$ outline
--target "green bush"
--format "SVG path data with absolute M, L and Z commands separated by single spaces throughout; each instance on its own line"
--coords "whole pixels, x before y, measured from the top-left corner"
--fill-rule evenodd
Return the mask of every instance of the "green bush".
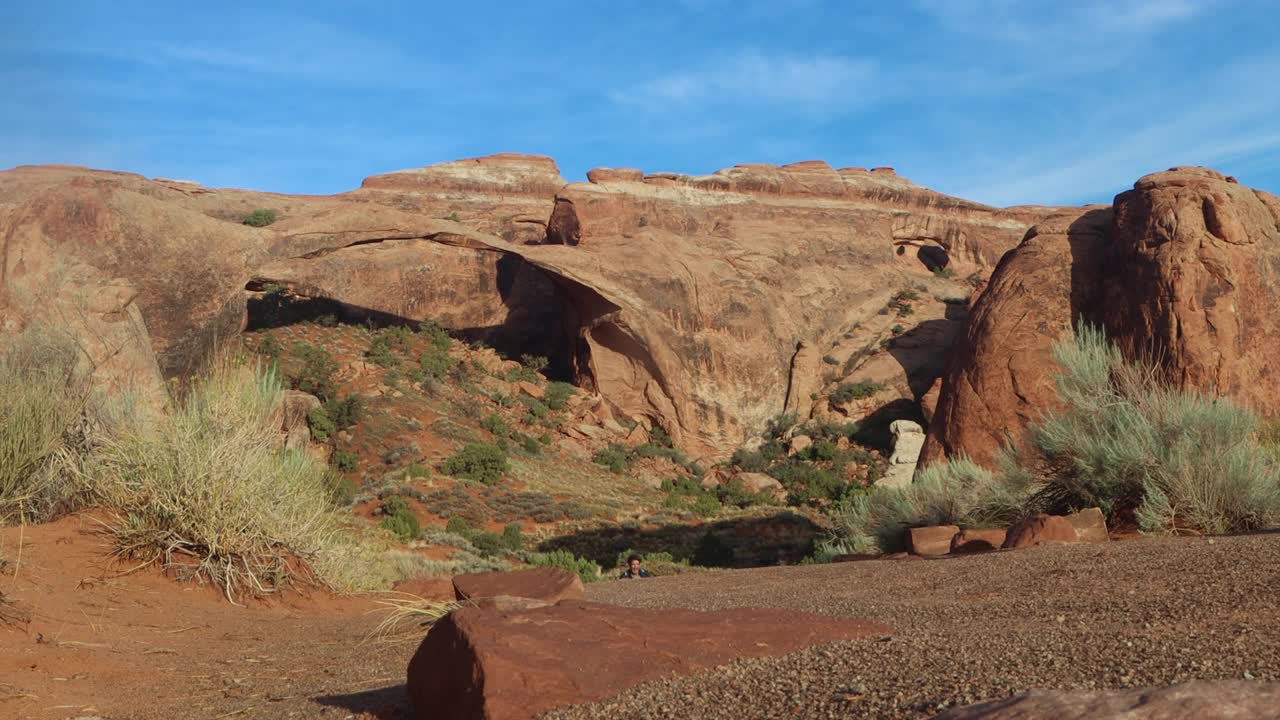
M 277 219 L 277 214 L 273 209 L 260 208 L 254 210 L 242 219 L 242 223 L 254 227 L 264 227 L 273 224 Z
M 840 384 L 830 397 L 832 403 L 840 405 L 859 399 L 864 399 L 872 396 L 886 389 L 886 386 L 881 383 L 870 380 L 862 380 L 857 382 Z
M 601 570 L 598 564 L 588 559 L 575 556 L 570 550 L 560 549 L 551 552 L 534 554 L 530 556 L 528 561 L 530 565 L 558 567 L 578 574 L 583 582 L 591 582 L 599 579 Z
M 491 443 L 469 443 L 444 462 L 442 469 L 447 474 L 491 485 L 496 484 L 509 469 L 506 453 L 499 447 Z
M 445 377 L 454 366 L 454 360 L 446 351 L 435 349 L 422 353 L 419 357 L 418 366 L 411 374 L 416 382 L 436 381 Z
M 766 472 L 771 462 L 764 455 L 761 450 L 749 450 L 745 448 L 736 449 L 730 459 L 730 464 L 740 468 L 745 471 L 750 472 Z
M 328 439 L 330 435 L 337 431 L 336 425 L 325 409 L 323 405 L 308 409 L 307 418 L 307 422 L 312 435 L 317 440 L 322 442 Z
M 257 343 L 256 352 L 273 360 L 278 360 L 283 350 L 279 341 L 275 336 L 267 334 Z
M 548 384 L 545 391 L 544 399 L 547 406 L 552 410 L 562 410 L 567 406 L 568 400 L 576 394 L 577 388 L 569 383 L 556 381 Z
M 364 354 L 366 359 L 381 367 L 390 368 L 398 366 L 400 362 L 392 347 L 394 341 L 392 336 L 384 332 L 379 332 L 372 337 L 369 348 Z
M 446 532 L 452 533 L 463 537 L 467 537 L 473 533 L 473 529 L 469 523 L 462 517 L 452 517 L 446 524 Z
M 593 455 L 593 462 L 608 467 L 614 474 L 621 474 L 628 468 L 631 458 L 626 447 L 618 443 L 610 443 L 607 447 L 599 450 Z
M 480 423 L 481 427 L 492 434 L 497 437 L 507 437 L 510 431 L 503 418 L 495 413 L 493 413 L 482 419 Z
M 289 377 L 290 386 L 294 389 L 314 395 L 323 401 L 335 396 L 337 387 L 334 377 L 339 365 L 326 349 L 306 343 L 295 342 L 292 349 L 292 355 L 300 364 Z
M 437 322 L 432 320 L 424 320 L 419 325 L 417 332 L 428 339 L 431 349 L 440 353 L 446 353 L 452 346 L 452 339 L 445 328 Z
M 357 488 L 353 480 L 337 472 L 328 469 L 324 474 L 322 484 L 326 489 L 335 506 L 343 508 L 351 505 L 354 500 Z
M 694 512 L 703 517 L 712 517 L 720 513 L 722 505 L 715 495 L 707 493 L 698 496 L 695 501 L 692 508 Z
M 519 401 L 524 404 L 528 411 L 530 416 L 534 418 L 535 420 L 545 418 L 550 411 L 549 407 L 540 400 L 526 395 L 521 395 Z
M 501 555 L 506 549 L 502 536 L 490 531 L 477 531 L 470 536 L 469 540 L 482 556 L 491 557 Z
M 523 549 L 524 541 L 521 524 L 517 522 L 513 522 L 506 525 L 503 530 L 502 535 L 503 546 L 507 549 L 513 551 L 518 551 Z
M 932 273 L 937 277 L 945 279 L 950 279 L 955 277 L 956 273 L 952 268 L 941 266 L 939 267 L 932 268 Z
M 549 363 L 548 357 L 536 355 L 525 354 L 521 356 L 521 364 L 527 368 L 536 372 L 542 372 L 548 367 Z
M 323 406 L 336 427 L 340 430 L 352 427 L 362 419 L 364 414 L 364 402 L 361 396 L 353 394 L 341 399 L 335 397 L 325 401 Z
M 331 463 L 334 467 L 343 472 L 353 472 L 357 470 L 359 466 L 359 458 L 356 453 L 343 449 L 336 449 L 331 456 Z
M 825 363 L 832 366 L 839 365 L 839 361 L 833 355 L 828 354 L 823 356 L 822 360 Z
M 421 531 L 419 522 L 406 499 L 400 496 L 391 496 L 384 500 L 381 510 L 383 517 L 379 525 L 396 535 L 401 542 L 408 542 L 417 538 Z
M 535 456 L 541 454 L 543 446 L 540 440 L 531 436 L 522 434 L 519 441 L 522 450 L 527 454 Z
M 849 491 L 849 485 L 834 473 L 811 463 L 795 459 L 789 459 L 769 467 L 768 474 L 778 480 L 788 492 L 791 504 L 800 505 L 820 505 L 827 501 L 839 500 Z

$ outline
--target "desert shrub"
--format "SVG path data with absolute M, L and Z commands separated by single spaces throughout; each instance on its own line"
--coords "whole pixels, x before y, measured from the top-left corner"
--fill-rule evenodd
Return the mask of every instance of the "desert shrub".
M 914 482 L 904 488 L 874 488 L 868 492 L 851 494 L 832 515 L 835 537 L 843 552 L 864 552 L 876 548 L 889 552 L 902 550 L 904 529 L 914 527 L 954 524 L 964 527 L 1005 526 L 1025 512 L 1026 503 L 1033 489 L 1029 483 L 1014 482 L 1020 477 L 1015 473 L 997 475 L 965 458 L 954 458 L 946 462 L 932 464 L 922 469 Z
M 843 383 L 831 394 L 830 401 L 836 404 L 844 404 L 854 400 L 868 398 L 884 390 L 885 386 L 881 383 L 870 380 L 862 380 L 851 383 Z
M 277 219 L 277 215 L 274 210 L 265 208 L 257 208 L 243 218 L 242 223 L 254 227 L 265 227 L 274 223 Z
M 350 506 L 354 500 L 357 488 L 354 481 L 340 473 L 329 470 L 324 474 L 322 483 L 335 506 L 340 507 Z
M 512 522 L 505 526 L 502 533 L 503 546 L 507 549 L 513 551 L 517 551 L 522 549 L 524 545 L 524 541 L 521 524 L 517 522 Z
M 739 508 L 744 508 L 759 505 L 772 505 L 776 503 L 772 495 L 764 492 L 750 492 L 739 479 L 735 478 L 718 486 L 715 491 L 716 496 L 722 505 L 728 505 Z
M 770 462 L 759 449 L 755 450 L 749 450 L 745 448 L 737 448 L 731 457 L 730 464 L 749 472 L 764 472 L 768 469 Z
M 836 459 L 839 453 L 835 443 L 824 438 L 814 441 L 812 445 L 805 449 L 804 454 L 805 459 L 813 461 L 832 461 Z
M 1031 427 L 1031 441 L 1049 470 L 1047 481 L 1037 494 L 1037 502 L 1046 509 L 1061 511 L 1100 506 L 1113 521 L 1134 517 L 1143 531 L 1189 531 L 1207 533 L 1254 530 L 1280 522 L 1280 467 L 1259 440 L 1257 415 L 1229 400 L 1172 388 L 1161 382 L 1158 371 L 1124 359 L 1119 350 L 1108 344 L 1101 330 L 1083 326 L 1071 340 L 1056 343 L 1053 356 L 1062 369 L 1057 388 L 1065 408 Z
M 842 437 L 852 439 L 860 428 L 857 422 L 838 422 L 827 420 L 823 420 L 814 423 L 806 430 L 807 434 L 816 440 L 823 439 L 834 441 Z
M 532 436 L 522 434 L 519 439 L 521 449 L 527 454 L 536 456 L 541 454 L 543 447 L 542 443 L 536 438 Z
M 794 413 L 784 413 L 769 419 L 766 425 L 766 438 L 774 440 L 781 439 L 790 429 L 796 425 L 797 419 Z
M 275 336 L 267 334 L 257 344 L 255 350 L 257 353 L 265 356 L 273 360 L 278 360 L 283 350 L 279 341 Z
M 85 417 L 89 399 L 88 384 L 76 376 L 77 349 L 72 338 L 40 329 L 28 331 L 7 341 L 8 345 L 0 354 L 0 525 L 26 518 L 41 519 L 78 494 L 63 466 L 75 462 L 77 453 L 73 445 L 73 430 Z
M 912 302 L 920 299 L 919 293 L 910 288 L 905 288 L 897 292 L 888 303 L 888 307 L 896 312 L 899 317 L 914 313 Z
M 361 396 L 353 394 L 341 399 L 335 397 L 326 401 L 323 406 L 336 427 L 340 430 L 352 427 L 362 419 L 364 414 L 364 402 Z
M 273 370 L 230 360 L 218 363 L 207 378 L 196 381 L 169 415 L 144 405 L 115 407 L 102 443 L 83 470 L 99 502 L 117 513 L 109 525 L 121 554 L 163 564 L 183 576 L 212 580 L 231 598 L 243 591 L 267 593 L 285 582 L 296 568 L 308 568 L 318 580 L 338 588 L 372 588 L 386 578 L 375 578 L 376 549 L 358 538 L 349 519 L 333 507 L 331 471 L 304 452 L 281 450 L 277 441 L 283 389 Z
M 467 537 L 473 533 L 473 528 L 463 517 L 451 517 L 446 524 L 446 532 L 458 535 L 463 537 Z
M 703 517 L 713 517 L 721 512 L 722 506 L 715 494 L 705 493 L 698 496 L 693 504 L 692 508 L 695 513 Z
M 827 354 L 822 357 L 823 362 L 829 365 L 835 366 L 839 364 L 839 360 L 837 360 L 833 355 Z
M 477 531 L 472 534 L 469 539 L 482 556 L 489 557 L 497 556 L 503 554 L 506 549 L 502 536 L 496 533 L 489 531 Z
M 622 474 L 630 464 L 630 455 L 626 447 L 618 443 L 610 443 L 607 447 L 599 450 L 593 455 L 593 462 L 608 467 L 614 474 Z
M 503 418 L 495 413 L 493 413 L 482 419 L 480 423 L 481 427 L 495 436 L 500 437 L 507 437 L 510 431 Z
M 548 367 L 549 361 L 547 357 L 538 355 L 523 354 L 520 361 L 523 366 L 537 372 L 542 372 Z
M 421 531 L 419 522 L 405 499 L 399 496 L 392 496 L 384 500 L 381 510 L 383 517 L 379 525 L 393 533 L 402 542 L 408 542 L 417 538 Z
M 559 549 L 550 552 L 542 553 L 537 553 L 530 555 L 528 561 L 530 565 L 558 567 L 577 573 L 584 582 L 591 582 L 599 579 L 601 570 L 599 565 L 588 559 L 575 556 L 572 552 L 566 549 Z
M 563 410 L 567 405 L 568 401 L 577 391 L 576 387 L 568 383 L 557 381 L 548 384 L 545 391 L 544 399 L 547 406 L 552 410 Z
M 445 350 L 431 349 L 419 355 L 418 366 L 411 374 L 414 380 L 421 383 L 427 380 L 439 380 L 445 377 L 454 365 L 454 360 Z
M 789 502 L 795 505 L 818 505 L 827 501 L 838 500 L 844 496 L 849 488 L 848 484 L 832 472 L 814 464 L 796 459 L 789 459 L 771 466 L 768 470 L 768 474 L 778 480 L 788 492 Z
M 734 565 L 735 557 L 733 550 L 721 537 L 710 531 L 706 531 L 700 538 L 695 547 L 690 559 L 692 564 L 705 567 L 730 567 Z
M 323 348 L 302 342 L 295 342 L 291 354 L 299 364 L 288 377 L 289 383 L 293 389 L 315 395 L 323 401 L 335 396 L 337 387 L 333 377 L 339 366 L 329 352 Z
M 944 279 L 950 279 L 956 276 L 954 269 L 944 266 L 939 266 L 931 269 L 932 272 L 936 277 Z
M 491 443 L 469 443 L 445 461 L 442 468 L 446 474 L 479 482 L 488 485 L 494 485 L 507 471 L 509 466 L 506 454 L 500 447 Z
M 343 472 L 353 472 L 359 469 L 359 456 L 355 453 L 351 451 L 343 449 L 337 449 L 332 453 L 330 461 L 334 467 Z
M 445 328 L 437 322 L 433 320 L 425 320 L 420 323 L 417 331 L 419 335 L 427 338 L 430 345 L 431 349 L 437 352 L 447 352 L 452 346 L 452 339 Z
M 550 411 L 549 407 L 540 400 L 523 394 L 519 399 L 522 404 L 527 408 L 529 415 L 536 419 L 541 419 L 546 417 Z
M 330 435 L 337 431 L 337 427 L 323 405 L 308 409 L 306 418 L 310 430 L 313 437 L 319 441 L 326 441 Z
M 975 288 L 979 287 L 983 283 L 983 278 L 979 272 L 976 271 L 965 277 L 966 283 Z
M 384 332 L 379 332 L 371 338 L 370 345 L 364 354 L 365 358 L 377 365 L 386 368 L 391 368 L 399 365 L 400 360 L 393 350 L 393 337 Z

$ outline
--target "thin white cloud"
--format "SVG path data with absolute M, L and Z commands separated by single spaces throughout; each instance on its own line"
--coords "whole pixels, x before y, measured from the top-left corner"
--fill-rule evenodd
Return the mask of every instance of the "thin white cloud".
M 629 105 L 660 106 L 724 103 L 731 104 L 806 105 L 844 106 L 866 95 L 875 76 L 875 64 L 871 61 L 841 56 L 771 56 L 749 51 L 693 69 L 676 71 L 650 80 L 630 90 L 613 92 L 609 96 L 616 102 Z

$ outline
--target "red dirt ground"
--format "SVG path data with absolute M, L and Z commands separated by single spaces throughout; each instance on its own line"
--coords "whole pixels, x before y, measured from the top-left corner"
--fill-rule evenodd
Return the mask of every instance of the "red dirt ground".
M 9 718 L 224 718 L 343 718 L 392 720 L 408 717 L 403 674 L 417 642 L 390 644 L 366 638 L 382 617 L 375 596 L 338 597 L 322 591 L 296 592 L 237 608 L 210 586 L 176 581 L 151 568 L 133 572 L 109 559 L 110 547 L 93 517 L 82 514 L 45 525 L 0 529 L 0 595 L 6 602 L 0 619 L 0 717 Z

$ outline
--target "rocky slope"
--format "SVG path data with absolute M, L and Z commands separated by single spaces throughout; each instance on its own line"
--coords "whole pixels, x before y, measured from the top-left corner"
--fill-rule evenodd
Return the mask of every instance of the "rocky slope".
M 1154 359 L 1175 386 L 1223 393 L 1273 416 L 1280 391 L 1280 370 L 1273 349 L 1280 338 L 1280 324 L 1272 310 L 1280 296 L 1280 199 L 1205 168 L 1184 167 L 1144 176 L 1131 190 L 1117 196 L 1112 207 L 1101 206 L 1057 214 L 1034 228 L 1017 248 L 1004 257 L 976 305 L 964 337 L 957 343 L 943 382 L 936 413 L 922 457 L 927 461 L 962 453 L 988 463 L 1005 438 L 1017 439 L 1026 424 L 1057 405 L 1051 346 L 1080 320 L 1100 325 L 1131 357 Z
M 0 232 L 4 242 L 0 318 L 7 333 L 38 322 L 68 328 L 103 381 L 158 387 L 161 378 L 190 374 L 216 345 L 248 326 L 262 326 L 252 303 L 264 289 L 284 287 L 291 295 L 348 318 L 382 321 L 437 319 L 464 338 L 485 341 L 510 356 L 531 353 L 551 358 L 551 372 L 601 392 L 613 414 L 657 424 L 696 455 L 723 456 L 784 409 L 805 417 L 823 412 L 813 396 L 880 354 L 879 372 L 911 400 L 930 386 L 959 320 L 947 312 L 895 320 L 885 309 L 895 292 L 937 269 L 964 275 L 990 267 L 1047 208 L 999 210 L 922 189 L 885 168 L 836 170 L 822 162 L 741 166 L 699 177 L 628 170 L 595 169 L 589 182 L 565 184 L 549 157 L 504 154 L 373 176 L 357 190 L 333 196 L 292 196 L 202 187 L 194 183 L 67 167 L 23 167 L 0 173 Z M 878 341 L 903 320 L 915 321 L 893 331 L 915 340 L 914 352 L 879 352 Z M 240 220 L 258 208 L 273 210 L 279 219 L 266 227 L 249 227 Z

